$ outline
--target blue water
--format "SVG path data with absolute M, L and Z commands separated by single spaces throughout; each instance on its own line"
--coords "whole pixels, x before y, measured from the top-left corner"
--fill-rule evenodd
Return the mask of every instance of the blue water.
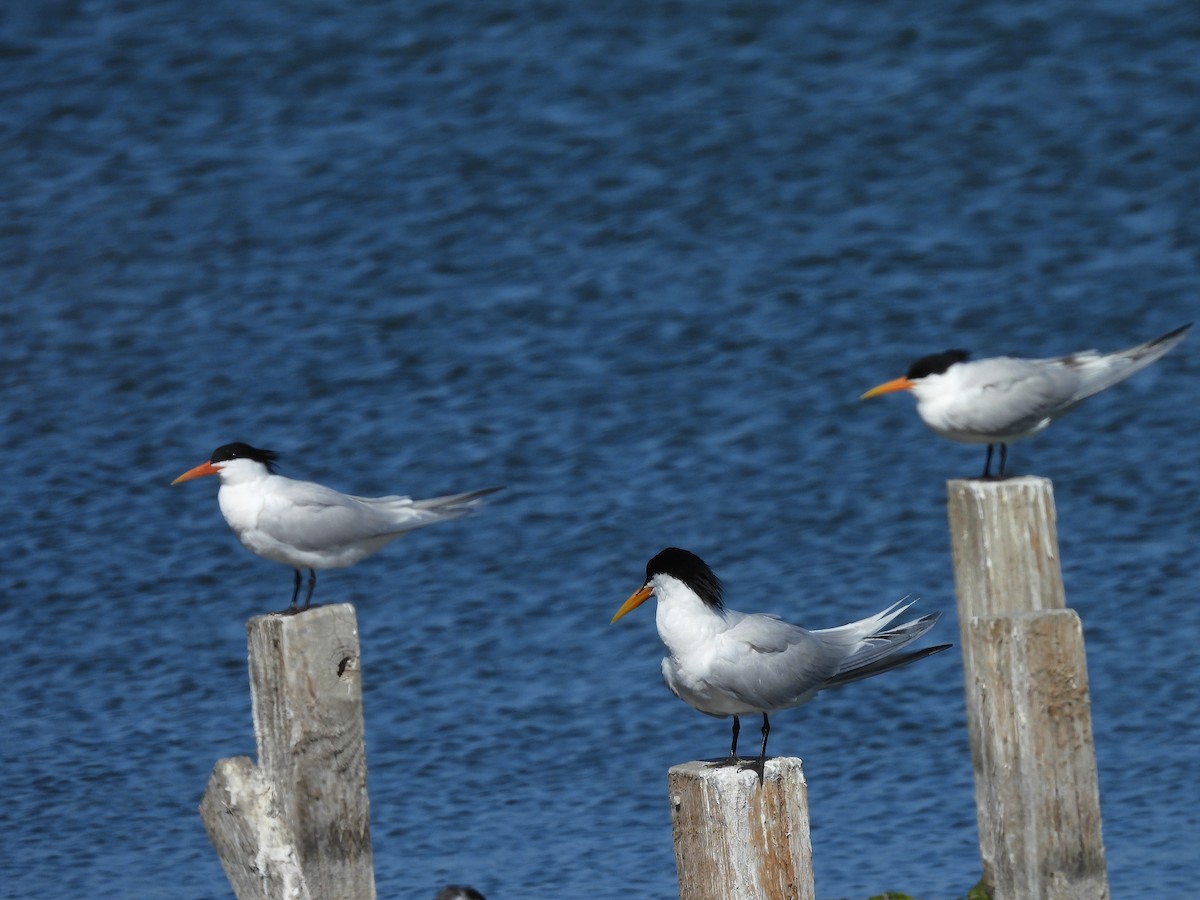
M 357 605 L 362 643 L 373 842 L 380 897 L 430 897 L 446 882 L 468 882 L 495 898 L 667 898 L 676 892 L 665 778 L 670 764 L 725 753 L 728 724 L 695 714 L 661 687 L 652 609 L 607 624 L 656 551 L 673 543 L 699 552 L 725 580 L 733 607 L 772 610 L 817 628 L 868 614 L 910 592 L 946 615 L 933 637 L 957 641 L 943 481 L 979 471 L 983 449 L 945 443 L 923 428 L 906 397 L 857 403 L 860 392 L 946 346 L 1037 355 L 1132 345 L 1196 318 L 1200 277 L 1200 8 L 1193 3 L 675 3 L 87 2 L 59 0 L 0 8 L 0 222 L 3 515 L 0 895 L 24 898 L 212 898 L 230 893 L 195 809 L 215 760 L 252 751 L 243 622 L 287 602 L 292 574 L 240 549 L 219 516 L 212 479 L 170 489 L 170 480 L 231 439 L 281 450 L 287 473 L 358 493 L 434 494 L 508 484 L 480 516 L 410 535 L 360 566 L 322 575 L 316 599 Z M 1194 337 L 1156 366 L 1011 451 L 1009 469 L 1054 479 L 1068 601 L 1084 618 L 1109 870 L 1114 898 L 1191 897 L 1200 842 L 1197 544 L 1196 389 L 1200 349 Z M 774 717 L 771 750 L 806 761 L 818 894 L 825 900 L 901 889 L 927 899 L 960 897 L 980 874 L 958 650 Z

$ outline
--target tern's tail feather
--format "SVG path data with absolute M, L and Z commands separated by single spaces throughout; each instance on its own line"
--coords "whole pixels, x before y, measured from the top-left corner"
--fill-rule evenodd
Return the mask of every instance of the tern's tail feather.
M 415 509 L 440 513 L 440 517 L 451 517 L 468 513 L 478 506 L 483 497 L 502 490 L 503 486 L 499 486 L 476 491 L 413 501 L 411 506 Z
M 932 613 L 893 627 L 885 628 L 912 604 L 900 602 L 867 619 L 848 625 L 813 633 L 825 639 L 844 644 L 850 641 L 849 651 L 837 673 L 827 681 L 827 686 L 841 685 L 869 677 L 910 663 L 948 648 L 950 644 L 940 645 L 906 653 L 898 653 L 930 630 L 940 617 L 940 613 Z
M 1123 350 L 1108 354 L 1089 351 L 1069 355 L 1060 359 L 1063 364 L 1078 371 L 1083 376 L 1080 388 L 1072 399 L 1076 403 L 1129 377 L 1158 360 L 1183 340 L 1193 323 L 1189 323 L 1151 341 Z
M 951 644 L 942 644 L 900 654 L 886 656 L 852 669 L 844 669 L 830 679 L 825 685 L 830 687 L 845 684 L 873 676 L 880 673 L 904 666 L 923 658 L 950 648 Z
M 478 491 L 418 500 L 405 496 L 390 496 L 374 498 L 356 497 L 351 499 L 381 513 L 385 517 L 373 535 L 389 535 L 396 536 L 423 527 L 467 515 L 477 507 L 484 496 L 499 491 L 502 487 L 494 487 Z

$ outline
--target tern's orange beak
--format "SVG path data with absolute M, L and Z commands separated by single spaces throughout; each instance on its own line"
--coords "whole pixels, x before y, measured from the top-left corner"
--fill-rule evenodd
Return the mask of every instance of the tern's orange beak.
M 906 377 L 902 377 L 886 382 L 875 387 L 862 394 L 859 399 L 864 400 L 885 394 L 904 390 L 908 390 L 914 387 L 914 382 Z
M 611 621 L 610 624 L 614 623 L 632 610 L 638 607 L 653 595 L 653 588 L 648 584 L 641 588 L 628 598 L 620 608 Z
M 182 474 L 170 484 L 174 485 L 207 475 L 215 475 L 219 473 L 220 469 L 206 461 Z

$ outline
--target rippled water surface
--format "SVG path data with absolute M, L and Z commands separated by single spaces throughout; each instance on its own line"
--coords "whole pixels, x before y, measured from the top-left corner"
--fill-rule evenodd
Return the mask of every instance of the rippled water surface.
M 425 898 L 447 881 L 469 882 L 495 898 L 668 898 L 676 892 L 665 778 L 670 764 L 725 752 L 728 725 L 692 712 L 661 686 L 652 609 L 607 624 L 655 551 L 675 543 L 705 556 L 727 584 L 730 604 L 824 627 L 868 614 L 909 592 L 946 616 L 934 636 L 957 642 L 943 481 L 979 471 L 983 450 L 936 439 L 902 396 L 858 404 L 857 394 L 946 346 L 1033 356 L 1132 345 L 1194 319 L 1200 294 L 1200 10 L 1192 3 L 681 4 L 48 2 L 0 10 L 0 240 L 3 430 L 2 756 L 0 895 L 37 898 L 226 897 L 230 891 L 195 810 L 214 761 L 252 751 L 244 620 L 287 603 L 291 573 L 241 550 L 219 516 L 212 481 L 167 487 L 220 443 L 240 439 L 284 453 L 284 472 L 357 493 L 431 494 L 508 484 L 480 516 L 411 535 L 356 568 L 323 574 L 317 599 L 357 605 L 362 641 L 373 840 L 380 896 Z M 1068 600 L 1085 622 L 1109 871 L 1114 897 L 1190 897 L 1200 837 L 1196 764 L 1198 689 L 1196 390 L 1200 349 L 1195 340 L 1010 453 L 1010 469 L 1054 479 Z M 774 717 L 771 750 L 806 761 L 818 894 L 825 900 L 901 889 L 926 899 L 959 897 L 980 875 L 958 650 Z

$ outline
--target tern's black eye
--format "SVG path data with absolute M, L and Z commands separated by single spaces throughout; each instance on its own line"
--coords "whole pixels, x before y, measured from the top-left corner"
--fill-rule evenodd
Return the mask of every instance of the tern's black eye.
M 905 377 L 910 380 L 916 380 L 931 375 L 945 373 L 953 364 L 966 362 L 970 356 L 967 351 L 959 349 L 951 349 L 938 354 L 923 357 L 912 363 L 907 372 Z

